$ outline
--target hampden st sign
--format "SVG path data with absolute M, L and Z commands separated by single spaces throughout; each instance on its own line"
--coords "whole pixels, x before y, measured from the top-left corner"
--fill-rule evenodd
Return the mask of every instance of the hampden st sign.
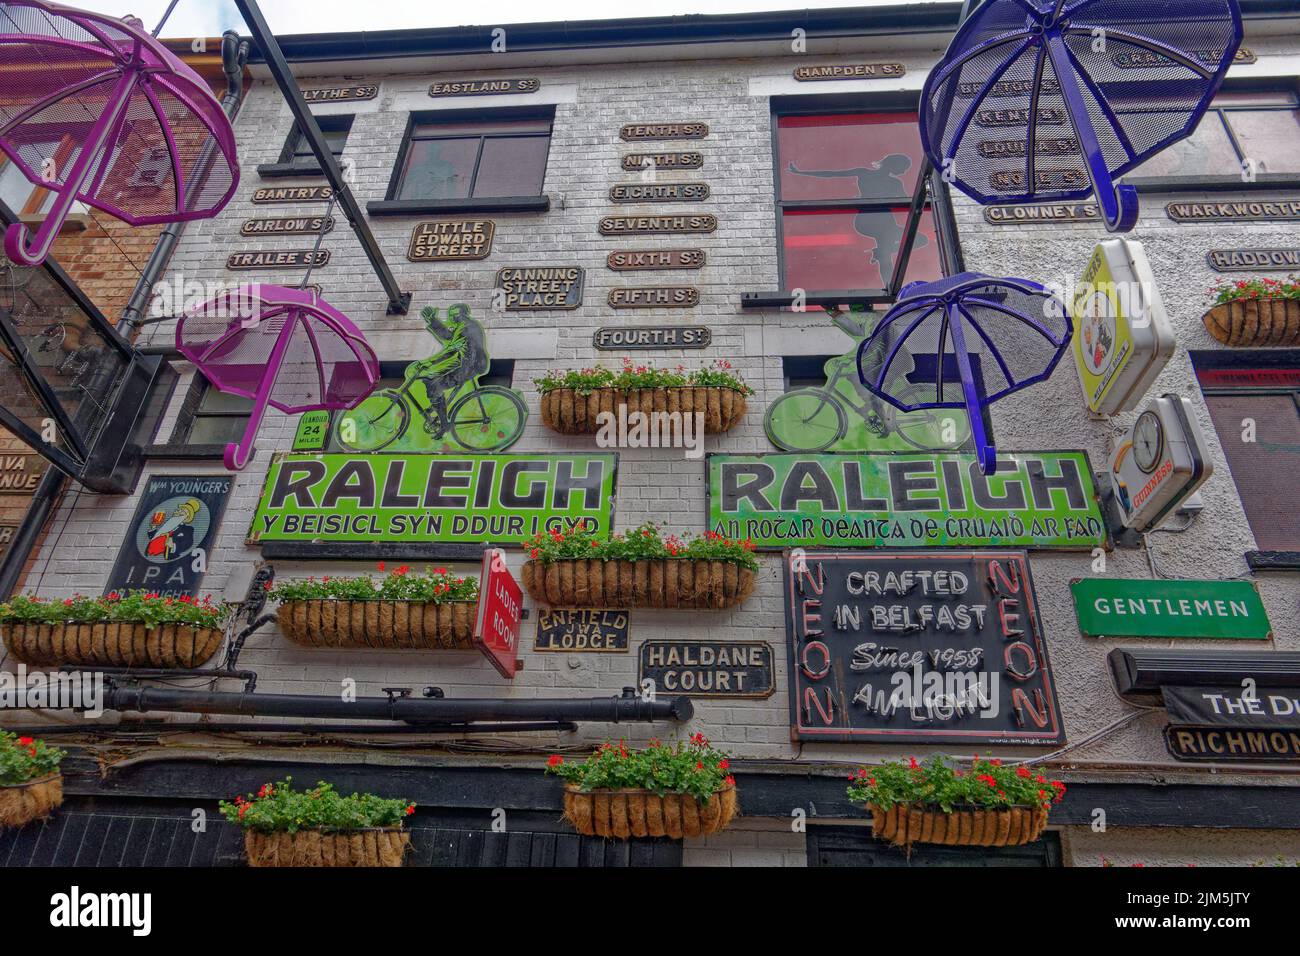
M 617 454 L 508 454 L 467 456 L 414 454 L 287 454 L 273 457 L 246 541 L 251 544 L 271 542 L 319 542 L 516 544 L 533 533 L 586 527 L 603 536 L 611 531 Z
M 1081 633 L 1089 637 L 1143 637 L 1160 638 L 1270 640 L 1274 634 L 1255 582 L 1245 581 L 1133 579 L 1093 577 L 1073 580 L 1070 585 Z
M 982 475 L 976 456 L 966 453 L 934 454 L 709 454 L 706 463 L 709 529 L 734 539 L 751 539 L 759 549 L 772 550 L 795 546 L 870 548 L 906 548 L 922 546 L 992 547 L 1089 550 L 1109 544 L 1087 453 L 1078 450 L 999 454 L 996 475 Z
M 868 552 L 801 552 L 787 552 L 784 581 L 790 656 L 788 667 L 792 737 L 795 741 L 1036 745 L 1057 745 L 1065 740 L 1027 558 L 1023 552 L 1008 551 L 872 553 Z

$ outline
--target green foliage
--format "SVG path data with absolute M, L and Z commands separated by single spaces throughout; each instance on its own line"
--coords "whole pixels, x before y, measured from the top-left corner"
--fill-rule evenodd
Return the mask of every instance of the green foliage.
M 281 602 L 297 600 L 409 601 L 438 604 L 478 600 L 478 579 L 454 576 L 444 568 L 426 569 L 426 574 L 412 573 L 409 566 L 403 565 L 388 572 L 377 580 L 371 576 L 347 577 L 324 576 L 321 580 L 311 576 L 305 580 L 283 582 L 270 589 L 270 597 Z M 381 575 L 386 569 L 382 561 L 377 567 Z
M 1219 280 L 1209 291 L 1216 305 L 1238 300 L 1250 300 L 1266 298 L 1300 299 L 1300 277 L 1292 275 L 1283 280 L 1263 277 L 1257 277 L 1241 280 Z
M 995 808 L 1045 806 L 1062 799 L 1067 787 L 1058 780 L 1052 780 L 1025 766 L 1003 766 L 1000 760 L 975 757 L 971 769 L 964 772 L 936 754 L 919 765 L 913 757 L 907 763 L 892 761 L 869 768 L 861 768 L 849 775 L 848 797 L 857 805 L 874 804 L 886 811 L 896 804 L 939 806 L 944 812 L 952 812 L 955 807 Z
M 15 785 L 51 775 L 55 772 L 66 755 L 65 751 L 51 747 L 42 741 L 27 737 L 19 737 L 11 733 L 0 731 L 0 785 Z
M 185 595 L 176 598 L 159 596 L 156 592 L 137 590 L 123 595 L 113 591 L 106 597 L 91 598 L 80 595 L 64 599 L 44 599 L 32 595 L 16 596 L 0 606 L 0 623 L 34 623 L 41 624 L 113 622 L 143 623 L 150 628 L 163 624 L 183 624 L 206 628 L 220 627 L 230 610 L 229 604 L 212 604 L 209 596 L 201 600 Z
M 709 366 L 688 372 L 680 364 L 674 369 L 661 369 L 646 365 L 635 365 L 628 359 L 624 359 L 621 370 L 617 373 L 602 366 L 588 367 L 580 370 L 550 371 L 534 381 L 542 395 L 555 389 L 568 388 L 585 395 L 602 388 L 614 388 L 624 392 L 636 389 L 682 387 L 716 387 L 729 388 L 749 396 L 755 392 L 732 368 L 729 361 L 719 359 Z
M 336 792 L 331 784 L 320 782 L 312 790 L 296 791 L 291 787 L 291 776 L 280 782 L 264 784 L 256 794 L 238 795 L 232 802 L 220 801 L 219 808 L 226 819 L 247 829 L 269 832 L 309 830 L 352 831 L 368 828 L 400 826 L 404 818 L 414 813 L 415 805 L 405 800 L 382 798 L 372 794 L 344 796 Z
M 606 742 L 582 763 L 569 763 L 556 753 L 549 758 L 545 772 L 556 775 L 586 791 L 602 789 L 644 789 L 662 796 L 669 793 L 693 795 L 703 803 L 725 786 L 734 786 L 734 778 L 729 774 L 730 762 L 726 754 L 712 748 L 703 734 L 695 733 L 688 741 L 669 746 L 655 739 L 645 750 L 627 750 L 624 740 L 614 744 Z
M 522 543 L 530 557 L 545 564 L 564 559 L 643 560 L 659 560 L 676 559 L 722 561 L 757 570 L 758 565 L 752 540 L 732 540 L 710 531 L 701 536 L 675 535 L 662 536 L 659 527 L 652 523 L 646 523 L 624 535 L 615 534 L 605 539 L 585 528 L 564 532 L 539 533 Z

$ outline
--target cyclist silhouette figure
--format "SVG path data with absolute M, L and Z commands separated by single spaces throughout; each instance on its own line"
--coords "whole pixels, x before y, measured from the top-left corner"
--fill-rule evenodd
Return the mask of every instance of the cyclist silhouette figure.
M 856 178 L 858 197 L 864 199 L 895 199 L 908 193 L 903 177 L 912 167 L 913 160 L 905 154 L 889 154 L 870 166 L 836 170 L 801 170 L 792 162 L 788 164 L 789 172 L 798 175 L 819 178 Z M 879 266 L 883 283 L 890 281 L 905 229 L 897 223 L 891 211 L 878 212 L 860 212 L 854 221 L 854 229 L 860 236 L 876 241 L 868 262 Z M 918 233 L 914 249 L 924 248 L 928 240 Z
M 489 364 L 485 333 L 480 323 L 471 317 L 468 305 L 456 304 L 448 307 L 446 323 L 440 322 L 437 308 L 426 306 L 420 313 L 429 332 L 445 345 L 439 352 L 429 358 L 412 363 L 404 374 L 408 381 L 418 379 L 423 383 L 430 405 L 442 427 L 447 427 L 447 398 L 471 380 L 487 372 Z

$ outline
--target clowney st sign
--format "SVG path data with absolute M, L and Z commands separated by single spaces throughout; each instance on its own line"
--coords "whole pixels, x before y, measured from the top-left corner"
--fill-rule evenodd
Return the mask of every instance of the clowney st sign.
M 617 454 L 437 455 L 411 454 L 279 454 L 272 460 L 247 542 L 418 542 L 515 544 L 539 531 L 568 530 L 581 526 L 607 536 L 611 529 Z

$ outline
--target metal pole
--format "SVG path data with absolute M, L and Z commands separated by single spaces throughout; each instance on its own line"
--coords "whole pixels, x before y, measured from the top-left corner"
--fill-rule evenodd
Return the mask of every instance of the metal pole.
M 234 0 L 264 57 L 267 66 L 288 103 L 300 129 L 313 151 L 340 205 L 380 281 L 389 300 L 388 314 L 407 314 L 412 294 L 402 292 L 356 200 L 344 179 L 341 170 L 301 92 L 278 43 L 268 26 L 255 0 Z

